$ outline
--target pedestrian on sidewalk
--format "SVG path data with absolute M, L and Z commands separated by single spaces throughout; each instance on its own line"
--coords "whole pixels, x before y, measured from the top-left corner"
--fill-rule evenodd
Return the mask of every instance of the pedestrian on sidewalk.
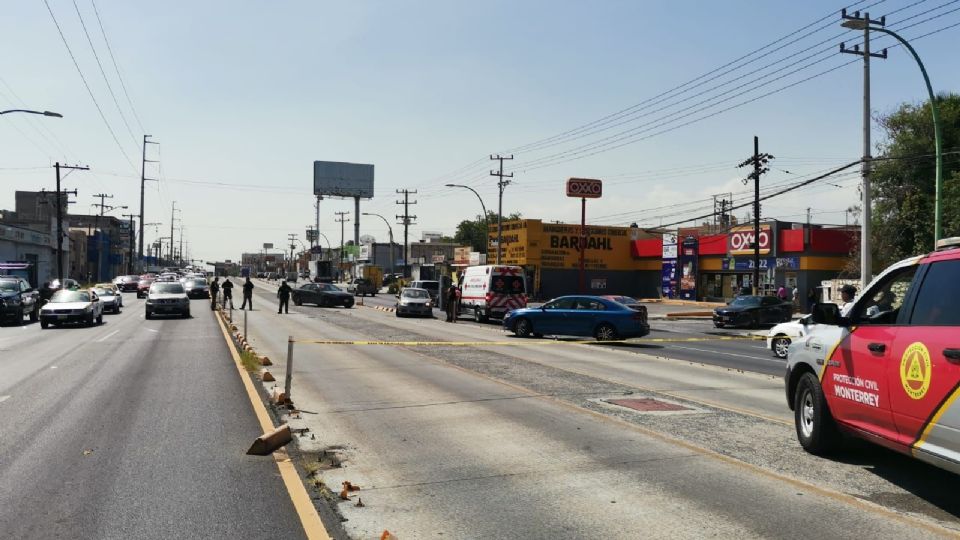
M 450 322 L 455 323 L 457 318 L 457 301 L 459 296 L 456 286 L 452 285 L 447 290 L 445 307 L 446 311 L 446 322 Z
M 221 287 L 223 292 L 223 306 L 225 310 L 229 300 L 230 308 L 231 310 L 235 308 L 232 302 L 232 290 L 234 285 L 229 279 L 229 277 L 226 277 Z
M 252 291 L 254 286 L 248 275 L 242 289 L 243 301 L 242 305 L 240 309 L 243 310 L 249 304 L 249 310 L 253 310 L 252 305 Z
M 279 301 L 278 314 L 284 312 L 288 314 L 289 312 L 289 300 L 292 289 L 287 283 L 286 280 L 283 280 L 278 290 L 277 295 Z
M 217 303 L 217 299 L 220 289 L 220 285 L 218 281 L 219 278 L 215 277 L 209 287 L 211 302 L 211 310 L 216 310 Z

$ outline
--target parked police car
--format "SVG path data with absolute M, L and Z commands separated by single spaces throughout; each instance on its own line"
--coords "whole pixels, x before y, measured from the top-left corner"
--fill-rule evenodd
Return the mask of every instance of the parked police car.
M 934 253 L 910 258 L 894 264 L 873 280 L 856 300 L 848 317 L 842 317 L 836 304 L 816 304 L 811 316 L 816 328 L 790 345 L 785 383 L 787 402 L 795 414 L 796 431 L 800 444 L 811 453 L 825 453 L 837 444 L 841 430 L 960 474 L 960 352 L 960 237 L 941 240 Z

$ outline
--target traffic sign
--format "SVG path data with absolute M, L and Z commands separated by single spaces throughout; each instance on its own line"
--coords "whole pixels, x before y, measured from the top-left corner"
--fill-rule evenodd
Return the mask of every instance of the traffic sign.
M 585 198 L 600 198 L 602 195 L 602 181 L 598 179 L 574 178 L 568 178 L 566 185 L 566 193 L 568 197 Z

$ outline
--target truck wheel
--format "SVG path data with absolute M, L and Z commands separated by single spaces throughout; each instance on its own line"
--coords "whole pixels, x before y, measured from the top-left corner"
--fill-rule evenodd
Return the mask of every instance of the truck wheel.
M 801 446 L 810 453 L 819 455 L 826 453 L 835 448 L 839 440 L 839 434 L 831 415 L 818 379 L 813 373 L 807 372 L 802 375 L 797 387 L 794 406 L 796 433 Z

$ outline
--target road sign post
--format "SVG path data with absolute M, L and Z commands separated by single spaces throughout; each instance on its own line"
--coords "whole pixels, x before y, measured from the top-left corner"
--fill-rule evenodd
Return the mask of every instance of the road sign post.
M 583 295 L 586 291 L 585 268 L 585 253 L 588 235 L 586 225 L 586 198 L 600 198 L 602 195 L 602 181 L 598 179 L 574 178 L 568 178 L 566 185 L 566 193 L 568 197 L 576 197 L 581 198 L 581 224 L 579 244 L 580 253 L 579 262 L 579 293 Z

